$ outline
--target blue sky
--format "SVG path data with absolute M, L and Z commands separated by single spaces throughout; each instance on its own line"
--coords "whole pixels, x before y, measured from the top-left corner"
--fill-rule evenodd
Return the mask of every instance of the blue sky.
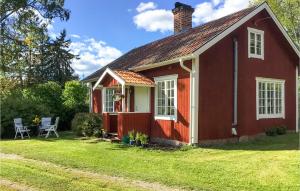
M 67 30 L 68 36 L 72 41 L 71 48 L 74 53 L 80 55 L 80 60 L 75 60 L 72 65 L 76 72 L 81 78 L 88 75 L 98 69 L 102 67 L 131 49 L 147 43 L 173 34 L 173 18 L 171 10 L 174 6 L 175 0 L 152 1 L 130 0 L 91 0 L 85 1 L 65 0 L 65 7 L 71 11 L 71 17 L 66 23 L 56 19 L 49 28 L 50 35 L 54 37 L 64 28 Z M 179 2 L 188 4 L 195 8 L 193 16 L 193 25 L 196 26 L 201 24 L 221 17 L 244 8 L 248 6 L 248 0 L 184 0 Z

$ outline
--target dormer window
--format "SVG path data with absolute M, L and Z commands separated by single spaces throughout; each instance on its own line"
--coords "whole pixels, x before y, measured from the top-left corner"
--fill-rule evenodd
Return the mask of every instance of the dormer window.
M 248 26 L 248 56 L 249 58 L 253 58 L 264 59 L 264 31 L 255 29 L 253 28 L 249 28 Z

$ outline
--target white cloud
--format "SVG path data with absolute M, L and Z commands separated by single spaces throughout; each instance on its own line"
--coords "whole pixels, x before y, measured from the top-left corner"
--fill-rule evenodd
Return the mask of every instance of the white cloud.
M 173 30 L 173 15 L 171 11 L 163 9 L 157 9 L 155 10 L 150 10 L 142 12 L 136 15 L 133 19 L 135 24 L 136 24 L 137 28 L 141 28 L 147 30 L 145 31 L 154 32 L 158 31 L 162 32 L 171 31 Z
M 79 41 L 72 42 L 70 48 L 73 54 L 79 55 L 80 59 L 78 60 L 74 60 L 72 64 L 72 67 L 75 71 L 80 77 L 85 77 L 94 72 L 98 69 L 104 66 L 117 58 L 122 55 L 122 52 L 119 50 L 106 44 L 106 43 L 102 41 L 98 41 L 93 38 L 90 38 Z
M 156 9 L 157 5 L 153 2 L 149 2 L 147 3 L 141 2 L 137 7 L 137 9 L 136 7 L 137 12 L 142 12 L 146 10 L 152 9 Z
M 157 5 L 152 2 L 146 3 L 140 3 L 136 9 L 139 13 L 133 17 L 133 20 L 138 29 L 143 29 L 149 32 L 155 32 L 159 31 L 160 32 L 173 31 L 173 14 L 171 10 L 161 9 L 157 9 Z M 197 25 L 211 21 L 227 15 L 240 10 L 249 6 L 249 0 L 206 0 L 206 1 L 195 6 L 195 11 L 193 14 L 193 23 Z
M 193 15 L 193 21 L 195 24 L 199 24 L 208 22 L 222 17 L 240 10 L 249 6 L 249 0 L 210 0 L 212 1 L 207 1 L 196 5 L 194 14 Z
M 74 34 L 69 35 L 74 38 L 80 39 L 81 38 L 80 35 Z

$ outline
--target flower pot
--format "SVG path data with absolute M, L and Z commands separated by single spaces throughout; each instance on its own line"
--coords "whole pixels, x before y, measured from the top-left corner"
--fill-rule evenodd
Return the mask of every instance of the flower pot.
M 135 145 L 135 140 L 130 140 L 129 144 L 131 145 Z

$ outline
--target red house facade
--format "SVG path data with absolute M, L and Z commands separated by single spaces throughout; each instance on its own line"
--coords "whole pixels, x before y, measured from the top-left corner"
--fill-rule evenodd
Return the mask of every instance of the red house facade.
M 176 3 L 173 10 L 175 34 L 165 38 L 134 49 L 84 79 L 90 88 L 91 112 L 103 114 L 105 131 L 118 133 L 118 137 L 122 138 L 130 129 L 148 134 L 152 141 L 162 141 L 172 143 L 186 143 L 195 144 L 210 141 L 236 139 L 256 135 L 264 132 L 266 128 L 278 125 L 286 125 L 289 130 L 298 131 L 298 101 L 297 88 L 298 84 L 299 52 L 267 4 L 265 3 L 255 7 L 248 8 L 211 22 L 192 28 L 192 14 L 194 10 L 191 6 L 180 3 Z

